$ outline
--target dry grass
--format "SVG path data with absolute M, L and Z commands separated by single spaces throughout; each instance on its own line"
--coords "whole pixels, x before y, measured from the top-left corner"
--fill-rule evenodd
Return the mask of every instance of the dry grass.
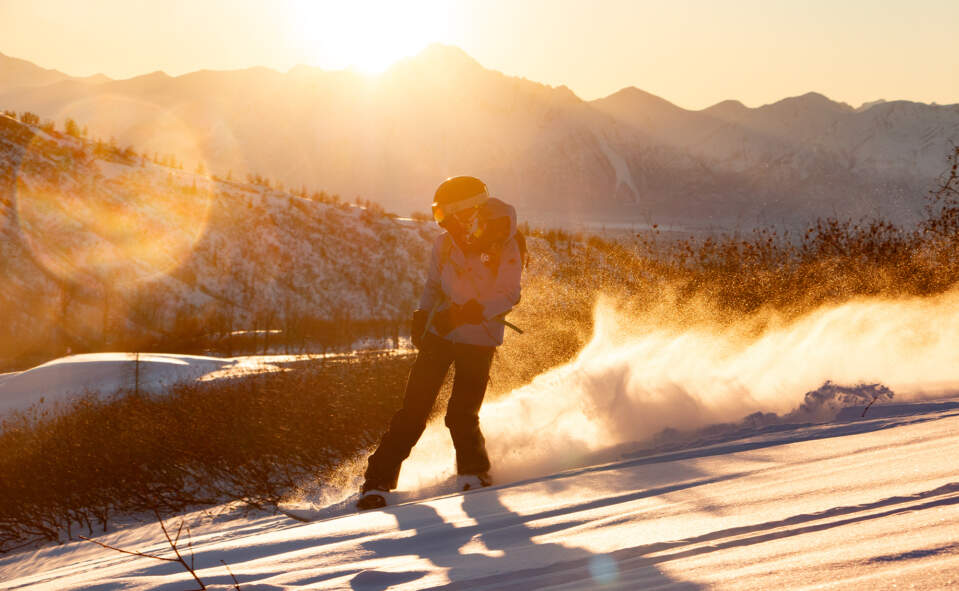
M 494 368 L 493 395 L 512 390 L 549 368 L 571 359 L 592 334 L 592 310 L 599 296 L 610 298 L 637 326 L 683 329 L 698 326 L 740 329 L 757 335 L 773 323 L 784 323 L 816 309 L 865 296 L 889 297 L 932 296 L 949 290 L 959 279 L 959 146 L 952 153 L 938 191 L 928 197 L 926 219 L 915 228 L 905 229 L 883 220 L 846 221 L 823 219 L 797 236 L 762 228 L 744 236 L 732 234 L 707 238 L 669 239 L 657 230 L 614 241 L 555 230 L 530 231 L 531 262 L 521 305 L 510 319 L 527 330 L 525 336 L 508 335 Z
M 366 356 L 310 363 L 290 371 L 179 387 L 162 396 L 146 396 L 123 393 L 108 399 L 84 395 L 55 410 L 25 412 L 6 417 L 0 428 L 0 552 L 30 539 L 56 541 L 72 538 L 81 529 L 91 534 L 108 526 L 110 516 L 117 511 L 174 513 L 195 506 L 240 499 L 252 507 L 269 508 L 306 479 L 325 477 L 340 459 L 372 445 L 399 403 L 411 361 L 409 356 Z

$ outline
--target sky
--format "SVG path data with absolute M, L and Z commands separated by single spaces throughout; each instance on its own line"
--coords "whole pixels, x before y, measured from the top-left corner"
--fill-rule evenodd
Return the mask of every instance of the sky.
M 688 109 L 700 109 L 731 98 L 753 107 L 813 91 L 854 106 L 877 99 L 959 103 L 959 0 L 461 0 L 364 1 L 254 0 L 85 0 L 0 0 L 0 52 L 78 76 L 100 73 L 119 79 L 162 70 L 174 76 L 201 69 L 232 69 L 264 65 L 284 72 L 298 63 L 333 69 L 352 67 L 372 73 L 435 42 L 459 46 L 486 67 L 547 84 L 567 86 L 583 99 L 593 100 L 633 85 Z

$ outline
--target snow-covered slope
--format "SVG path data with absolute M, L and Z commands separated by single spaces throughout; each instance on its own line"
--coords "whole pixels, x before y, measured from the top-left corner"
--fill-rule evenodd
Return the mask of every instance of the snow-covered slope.
M 180 546 L 210 589 L 232 589 L 231 570 L 243 590 L 318 589 L 686 589 L 944 589 L 959 583 L 959 552 L 954 533 L 959 525 L 959 482 L 949 458 L 959 453 L 959 402 L 899 405 L 885 418 L 880 407 L 874 418 L 839 420 L 823 425 L 787 427 L 669 453 L 622 458 L 618 461 L 468 493 L 414 500 L 376 512 L 330 517 L 303 524 L 284 516 L 243 516 L 224 507 L 218 512 L 191 514 L 192 552 Z M 193 582 L 180 565 L 125 555 L 80 541 L 0 558 L 0 589 L 79 589 L 180 590 Z M 95 538 L 124 549 L 172 555 L 156 523 L 146 523 Z
M 15 346 L 13 351 L 0 351 L 0 357 L 30 351 L 32 342 L 88 349 L 91 342 L 105 341 L 129 350 L 178 334 L 190 340 L 213 325 L 224 339 L 239 329 L 281 329 L 288 333 L 320 330 L 346 322 L 406 322 L 416 299 L 435 225 L 399 218 L 324 194 L 297 189 L 295 193 L 265 186 L 214 179 L 206 175 L 162 165 L 136 152 L 41 131 L 0 115 L 0 267 L 6 280 L 0 294 L 0 344 Z M 124 341 L 135 334 L 138 343 Z
M 193 381 L 204 381 L 281 370 L 276 364 L 308 357 L 295 355 L 249 356 L 229 358 L 174 354 L 146 353 L 94 353 L 68 356 L 51 361 L 25 371 L 0 374 L 0 415 L 13 410 L 23 410 L 37 403 L 52 404 L 74 395 L 93 394 L 107 396 L 118 392 L 136 389 L 149 393 L 163 393 L 176 384 Z
M 230 568 L 243 589 L 726 589 L 893 588 L 942 589 L 959 584 L 959 484 L 952 459 L 959 451 L 959 374 L 956 369 L 957 292 L 926 299 L 857 301 L 813 313 L 791 325 L 771 328 L 762 337 L 741 341 L 742 333 L 692 330 L 680 334 L 637 330 L 601 307 L 593 340 L 575 360 L 484 406 L 481 415 L 499 486 L 464 494 L 449 494 L 447 479 L 454 455 L 442 422 L 432 424 L 404 467 L 393 507 L 357 515 L 349 508 L 364 461 L 344 464 L 342 480 L 318 483 L 277 515 L 245 514 L 229 505 L 187 516 L 197 574 L 212 588 L 231 588 Z M 130 556 L 77 540 L 0 557 L 0 589 L 183 589 L 191 583 L 180 565 Z M 157 523 L 130 518 L 115 531 L 95 536 L 98 541 L 124 549 L 170 555 Z M 883 387 L 854 384 L 879 381 L 896 391 L 893 400 Z M 848 386 L 822 385 L 823 377 Z

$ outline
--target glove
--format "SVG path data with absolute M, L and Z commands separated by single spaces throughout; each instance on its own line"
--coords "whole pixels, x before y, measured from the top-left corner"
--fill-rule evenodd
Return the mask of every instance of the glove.
M 485 320 L 483 307 L 476 299 L 471 299 L 461 306 L 454 304 L 449 308 L 443 310 L 435 314 L 433 320 L 432 325 L 442 337 L 444 336 L 459 326 L 466 324 L 479 324 Z
M 454 322 L 457 326 L 465 324 L 480 324 L 485 320 L 484 313 L 484 308 L 476 299 L 470 299 L 462 306 L 458 307 L 454 306 L 453 311 Z
M 429 314 L 426 310 L 414 310 L 412 318 L 411 333 L 411 340 L 413 345 L 418 349 L 422 349 L 422 344 L 426 329 L 426 324 Z

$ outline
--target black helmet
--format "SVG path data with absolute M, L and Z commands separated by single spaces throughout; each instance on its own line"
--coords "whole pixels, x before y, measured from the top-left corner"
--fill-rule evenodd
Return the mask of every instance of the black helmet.
M 441 224 L 452 215 L 460 211 L 483 205 L 489 198 L 487 186 L 479 179 L 469 176 L 450 177 L 437 188 L 432 205 L 434 219 Z

